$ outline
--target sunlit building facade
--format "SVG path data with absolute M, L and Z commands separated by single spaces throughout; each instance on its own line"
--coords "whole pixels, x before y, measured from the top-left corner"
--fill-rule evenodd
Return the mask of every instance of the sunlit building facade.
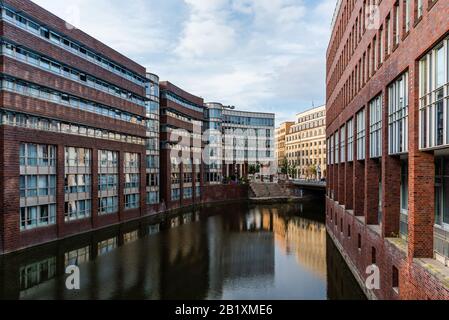
M 291 126 L 294 125 L 294 122 L 284 122 L 277 128 L 276 129 L 275 133 L 276 153 L 276 157 L 278 165 L 278 169 L 280 169 L 283 165 L 286 160 L 285 145 L 286 137 L 289 131 Z
M 325 177 L 326 171 L 326 140 L 325 131 L 326 109 L 324 105 L 319 107 L 310 109 L 301 113 L 297 114 L 297 119 L 294 125 L 291 126 L 288 133 L 285 138 L 285 152 L 289 170 L 289 174 L 292 178 L 303 179 L 321 179 Z

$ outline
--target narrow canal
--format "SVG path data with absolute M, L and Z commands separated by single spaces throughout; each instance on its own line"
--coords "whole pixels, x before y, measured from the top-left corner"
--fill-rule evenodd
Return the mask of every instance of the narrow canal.
M 183 212 L 160 221 L 154 218 L 76 237 L 0 258 L 0 299 L 365 299 L 363 294 L 339 253 L 325 232 L 323 200 L 317 200 L 302 204 L 252 206 L 247 204 L 236 204 L 216 206 Z M 65 287 L 65 266 L 75 264 L 80 267 L 81 285 L 80 291 L 68 291 Z

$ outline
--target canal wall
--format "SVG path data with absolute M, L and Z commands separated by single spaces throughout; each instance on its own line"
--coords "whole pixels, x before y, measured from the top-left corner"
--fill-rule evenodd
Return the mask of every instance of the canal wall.
M 352 210 L 347 210 L 342 206 L 326 196 L 326 226 L 328 233 L 353 273 L 361 288 L 369 299 L 394 300 L 449 300 L 449 275 L 448 268 L 443 266 L 433 259 L 409 259 L 407 253 L 407 242 L 399 238 L 382 238 L 380 228 L 376 226 L 366 225 L 364 216 L 354 216 Z M 380 269 L 380 289 L 368 290 L 365 283 L 370 273 L 367 273 L 367 267 L 374 264 Z

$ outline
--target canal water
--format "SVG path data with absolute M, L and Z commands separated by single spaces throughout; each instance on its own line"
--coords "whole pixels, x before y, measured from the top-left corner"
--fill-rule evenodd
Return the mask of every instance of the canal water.
M 244 203 L 205 207 L 200 209 L 184 211 L 175 215 L 135 222 L 68 239 L 0 258 L 0 299 L 264 299 L 365 299 L 363 294 L 339 253 L 325 232 L 323 199 L 317 199 L 301 204 L 269 205 L 251 205 Z M 70 291 L 66 289 L 66 266 L 75 264 L 80 267 L 80 290 Z

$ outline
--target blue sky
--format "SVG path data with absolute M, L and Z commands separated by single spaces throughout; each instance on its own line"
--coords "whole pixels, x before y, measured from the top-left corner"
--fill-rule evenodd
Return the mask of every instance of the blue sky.
M 162 80 L 168 80 L 188 91 L 209 101 L 216 101 L 235 106 L 239 109 L 276 113 L 277 123 L 294 118 L 295 114 L 309 108 L 313 100 L 316 106 L 325 103 L 325 58 L 330 32 L 330 24 L 336 0 L 126 0 L 71 0 L 69 4 L 65 1 L 55 0 L 33 0 L 38 4 L 146 67 L 150 72 L 158 74 Z

